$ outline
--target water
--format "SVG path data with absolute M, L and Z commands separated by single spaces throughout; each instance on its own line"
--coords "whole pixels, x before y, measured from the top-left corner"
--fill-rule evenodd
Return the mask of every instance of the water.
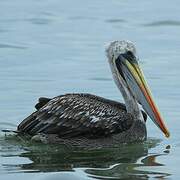
M 142 144 L 137 144 L 122 146 L 120 148 L 92 150 L 74 149 L 58 146 L 35 144 L 21 140 L 13 136 L 5 137 L 3 133 L 0 134 L 0 178 L 4 180 L 24 178 L 41 180 L 54 179 L 108 179 L 112 178 L 141 179 L 178 179 L 180 175 L 179 169 L 180 159 L 179 111 L 180 83 L 179 79 L 180 75 L 180 50 L 180 15 L 179 10 L 180 2 L 176 0 L 172 2 L 164 0 L 154 1 L 156 0 L 146 1 L 140 0 L 135 2 L 131 0 L 124 1 L 118 0 L 107 1 L 97 0 L 86 1 L 80 0 L 73 1 L 67 0 L 51 0 L 43 1 L 31 0 L 27 1 L 19 0 L 0 0 L 0 85 L 0 129 L 7 128 L 15 129 L 16 125 L 25 117 L 34 110 L 33 107 L 39 96 L 51 97 L 69 92 L 87 92 L 117 100 L 122 100 L 121 96 L 114 84 L 104 51 L 105 45 L 110 41 L 120 39 L 128 39 L 136 43 L 141 64 L 155 98 L 171 132 L 171 138 L 167 140 L 149 119 L 147 123 L 148 131 L 148 141 Z

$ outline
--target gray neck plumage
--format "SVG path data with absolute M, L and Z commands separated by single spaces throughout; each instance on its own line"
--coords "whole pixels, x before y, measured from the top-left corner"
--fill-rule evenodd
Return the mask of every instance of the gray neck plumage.
M 126 107 L 127 112 L 131 114 L 134 118 L 134 120 L 139 120 L 144 122 L 144 119 L 142 113 L 136 100 L 130 91 L 127 87 L 125 82 L 119 74 L 117 68 L 113 65 L 110 63 L 111 70 L 113 75 L 114 80 L 124 99 Z

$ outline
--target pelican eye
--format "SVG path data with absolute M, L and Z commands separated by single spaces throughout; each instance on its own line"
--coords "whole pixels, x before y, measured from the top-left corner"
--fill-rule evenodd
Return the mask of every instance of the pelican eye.
M 127 53 L 127 55 L 132 56 L 134 56 L 132 52 L 133 51 L 128 50 Z
M 132 51 L 127 51 L 126 55 L 130 58 L 132 59 L 136 58 L 135 57 Z
M 136 58 L 132 51 L 128 51 L 125 53 L 121 55 L 130 62 L 136 62 Z

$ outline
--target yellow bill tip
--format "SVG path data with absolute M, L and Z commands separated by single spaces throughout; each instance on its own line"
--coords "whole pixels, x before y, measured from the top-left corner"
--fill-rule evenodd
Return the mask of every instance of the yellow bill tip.
M 165 134 L 165 135 L 168 139 L 170 137 L 170 133 L 167 131 Z

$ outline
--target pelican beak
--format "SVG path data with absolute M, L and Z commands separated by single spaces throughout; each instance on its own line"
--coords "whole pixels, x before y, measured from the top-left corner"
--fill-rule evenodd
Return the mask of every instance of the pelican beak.
M 164 123 L 163 119 L 160 114 L 157 107 L 154 102 L 149 88 L 146 82 L 142 71 L 139 66 L 135 56 L 131 54 L 131 56 L 126 54 L 124 54 L 119 56 L 120 59 L 121 57 L 121 68 L 123 72 L 125 80 L 129 88 L 137 100 L 142 106 L 143 108 L 156 125 L 158 126 L 165 135 L 167 137 L 171 136 L 170 135 L 170 134 Z

